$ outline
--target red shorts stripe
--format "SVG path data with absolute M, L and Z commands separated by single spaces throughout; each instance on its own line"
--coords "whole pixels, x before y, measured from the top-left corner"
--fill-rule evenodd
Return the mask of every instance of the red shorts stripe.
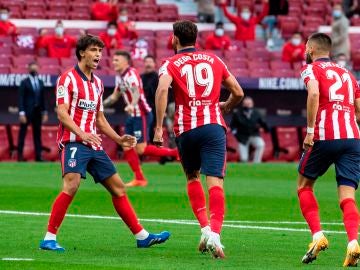
M 312 148 L 310 148 L 304 155 L 301 160 L 300 173 L 303 174 L 304 174 L 305 167 L 312 151 Z

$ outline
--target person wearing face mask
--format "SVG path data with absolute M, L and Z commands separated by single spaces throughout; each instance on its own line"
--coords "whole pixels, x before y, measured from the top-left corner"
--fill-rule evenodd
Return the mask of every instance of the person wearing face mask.
M 343 67 L 352 72 L 352 68 L 346 57 L 346 55 L 341 53 L 342 54 L 339 54 L 334 57 L 334 61 L 340 66 Z
M 28 64 L 29 76 L 21 81 L 19 89 L 19 116 L 20 128 L 17 147 L 18 157 L 18 161 L 25 161 L 23 155 L 24 142 L 25 140 L 28 124 L 32 125 L 36 161 L 42 161 L 41 154 L 42 147 L 41 142 L 41 124 L 47 122 L 48 118 L 46 108 L 44 83 L 38 76 L 38 66 L 36 62 L 32 62 Z
M 15 25 L 9 21 L 9 9 L 6 7 L 1 7 L 0 10 L 0 36 L 5 36 L 16 35 L 17 33 L 17 29 Z
M 224 27 L 223 22 L 217 22 L 215 26 L 215 28 L 214 32 L 209 35 L 206 39 L 205 44 L 205 49 L 208 50 L 228 50 L 230 46 L 230 39 L 224 32 Z
M 304 61 L 305 59 L 305 45 L 302 39 L 302 37 L 300 33 L 294 33 L 290 40 L 284 44 L 282 52 L 282 61 L 293 63 L 298 62 Z
M 122 8 L 117 19 L 118 23 L 117 26 L 118 32 L 122 38 L 126 39 L 135 40 L 138 38 L 138 34 L 135 28 L 135 24 L 133 21 L 129 21 L 128 18 L 128 12 L 126 8 Z
M 344 14 L 342 8 L 340 4 L 336 4 L 338 5 L 334 5 L 332 14 L 333 18 L 333 21 L 331 27 L 331 32 L 332 46 L 331 55 L 334 56 L 340 54 L 345 54 L 348 60 L 349 58 L 350 60 L 350 52 L 349 27 L 349 21 Z
M 92 4 L 91 9 L 91 18 L 94 20 L 112 21 L 116 21 L 117 17 L 117 6 L 118 0 L 109 0 L 111 1 L 105 0 L 100 0 Z
M 121 36 L 120 35 L 117 30 L 117 26 L 116 22 L 109 22 L 107 26 L 107 28 L 106 32 L 100 33 L 99 38 L 104 42 L 105 46 L 105 48 L 110 49 L 119 49 L 123 47 L 122 40 Z
M 269 131 L 268 125 L 266 124 L 258 110 L 254 107 L 254 103 L 251 97 L 248 96 L 243 99 L 242 108 L 234 110 L 231 121 L 230 126 L 232 132 L 235 136 L 239 143 L 239 148 L 240 158 L 241 162 L 249 162 L 249 154 L 250 146 L 254 147 L 255 151 L 254 150 L 253 163 L 259 163 L 262 161 L 262 157 L 265 147 L 265 143 L 260 134 L 260 128 L 263 128 L 266 132 Z
M 245 6 L 242 7 L 239 16 L 234 15 L 229 12 L 226 7 L 226 0 L 222 0 L 220 4 L 225 15 L 231 22 L 235 24 L 236 28 L 235 35 L 235 39 L 243 41 L 250 40 L 255 40 L 255 35 L 256 25 L 260 23 L 267 14 L 268 16 L 269 8 L 268 0 L 263 0 L 263 7 L 262 12 L 258 16 L 252 15 L 249 7 Z
M 68 58 L 71 56 L 71 52 L 72 48 L 75 48 L 76 44 L 76 38 L 68 35 L 64 35 L 64 27 L 61 21 L 57 21 L 54 31 L 56 33 L 52 35 L 47 35 L 47 30 L 43 28 L 40 32 L 40 36 L 36 42 L 36 46 L 39 51 L 44 50 L 46 51 L 48 57 L 55 58 Z

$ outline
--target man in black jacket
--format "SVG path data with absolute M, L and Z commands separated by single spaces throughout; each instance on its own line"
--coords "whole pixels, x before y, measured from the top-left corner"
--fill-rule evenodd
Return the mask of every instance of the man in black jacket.
M 42 145 L 41 144 L 41 124 L 46 122 L 48 119 L 45 102 L 44 91 L 44 84 L 42 80 L 38 78 L 38 66 L 36 62 L 32 62 L 28 64 L 29 72 L 29 76 L 23 80 L 21 82 L 19 89 L 19 112 L 20 130 L 18 138 L 18 161 L 24 161 L 23 154 L 23 150 L 25 138 L 27 132 L 27 128 L 28 124 L 32 125 L 35 150 L 36 161 L 42 161 L 41 156 Z
M 249 150 L 250 146 L 254 147 L 255 151 L 254 152 L 253 163 L 260 163 L 261 161 L 265 146 L 265 142 L 260 135 L 260 128 L 262 127 L 266 131 L 268 131 L 268 127 L 258 110 L 255 109 L 253 99 L 250 97 L 245 97 L 243 101 L 241 109 L 234 109 L 230 125 L 232 132 L 235 136 L 239 142 L 239 146 L 240 158 L 242 162 L 248 162 L 249 158 Z

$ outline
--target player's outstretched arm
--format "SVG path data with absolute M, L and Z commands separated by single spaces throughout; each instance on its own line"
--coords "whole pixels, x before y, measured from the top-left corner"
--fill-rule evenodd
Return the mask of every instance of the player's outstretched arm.
M 307 133 L 303 143 L 303 148 L 306 150 L 314 144 L 313 140 L 316 117 L 318 111 L 319 103 L 319 84 L 317 80 L 312 79 L 308 81 L 307 86 L 308 95 L 307 100 Z
M 156 116 L 156 121 L 155 132 L 153 141 L 155 145 L 161 146 L 163 141 L 162 134 L 162 127 L 168 100 L 168 90 L 170 86 L 172 81 L 172 77 L 168 74 L 164 74 L 160 77 L 159 81 L 155 96 Z
M 121 136 L 117 134 L 108 122 L 103 112 L 101 111 L 97 112 L 96 124 L 100 131 L 118 144 L 124 147 L 134 147 L 136 144 L 136 138 L 132 136 L 128 135 Z
M 57 106 L 57 115 L 60 122 L 68 129 L 73 133 L 80 137 L 84 142 L 95 145 L 100 145 L 101 143 L 101 139 L 99 135 L 95 134 L 87 133 L 81 130 L 79 126 L 75 124 L 75 123 L 70 116 L 68 112 L 69 108 L 69 104 L 61 104 Z
M 117 102 L 120 96 L 120 93 L 115 89 L 111 95 L 106 98 L 103 102 L 103 106 L 105 107 L 109 107 L 113 105 L 116 101 Z
M 223 86 L 231 93 L 229 97 L 225 102 L 221 102 L 220 105 L 221 110 L 225 113 L 229 113 L 236 105 L 240 103 L 244 96 L 244 93 L 242 88 L 239 84 L 236 79 L 233 75 L 231 75 L 223 81 Z

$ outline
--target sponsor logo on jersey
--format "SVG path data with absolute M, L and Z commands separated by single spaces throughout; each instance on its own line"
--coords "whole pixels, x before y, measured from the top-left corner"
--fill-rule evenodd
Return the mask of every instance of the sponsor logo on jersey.
M 61 87 L 60 85 L 57 89 L 57 97 L 59 98 L 63 98 L 65 95 L 65 87 L 61 85 Z
M 95 101 L 83 99 L 79 99 L 78 103 L 78 107 L 85 110 L 90 110 L 95 111 L 96 109 L 97 103 Z

